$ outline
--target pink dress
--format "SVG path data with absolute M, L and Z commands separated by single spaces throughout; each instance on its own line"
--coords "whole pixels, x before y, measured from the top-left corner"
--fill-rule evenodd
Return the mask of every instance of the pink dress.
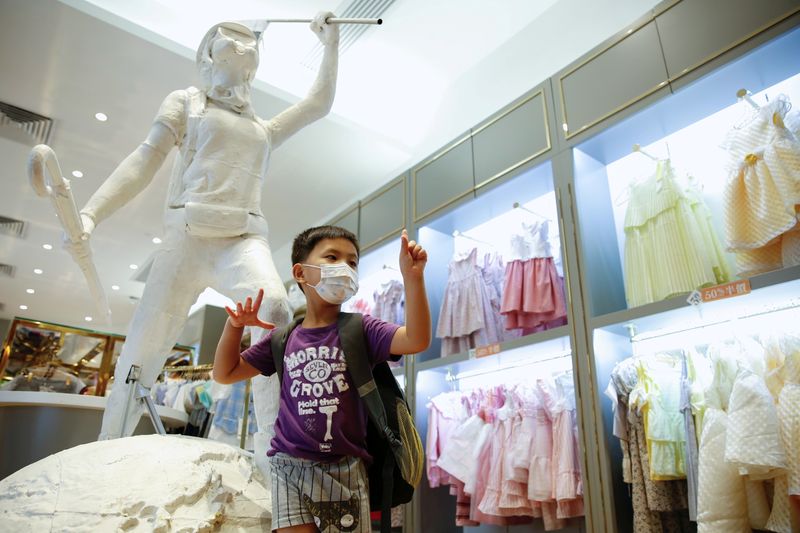
M 576 414 L 572 373 L 568 372 L 555 377 L 556 392 L 547 406 L 553 425 L 553 493 L 558 505 L 558 518 L 570 518 L 584 515 L 580 466 L 577 461 L 578 455 L 576 436 Z
M 518 484 L 513 487 L 514 494 L 507 492 L 506 471 L 510 466 L 512 430 L 517 407 L 514 403 L 513 393 L 507 393 L 505 404 L 495 411 L 495 420 L 493 424 L 492 455 L 493 459 L 490 470 L 486 491 L 478 509 L 484 513 L 497 516 L 534 516 L 534 512 L 527 497 Z
M 539 379 L 534 390 L 538 401 L 536 413 L 536 423 L 529 470 L 528 489 L 528 498 L 533 501 L 539 502 L 541 506 L 544 525 L 546 530 L 560 529 L 566 526 L 566 521 L 557 517 L 557 505 L 553 491 L 553 425 L 547 409 L 546 405 L 552 401 L 553 392 L 550 386 L 546 381 Z
M 492 431 L 497 421 L 497 410 L 504 404 L 504 395 L 501 387 L 496 387 L 487 393 L 484 415 L 491 433 L 479 452 L 477 462 L 477 470 L 475 478 L 475 486 L 471 496 L 471 506 L 470 519 L 485 524 L 503 526 L 530 523 L 530 518 L 513 516 L 505 517 L 494 514 L 494 506 L 489 503 L 483 507 L 493 513 L 483 512 L 480 507 L 489 491 L 489 500 L 493 499 L 489 487 L 496 481 L 492 479 L 492 470 L 496 469 L 497 458 L 502 449 L 502 438 L 498 438 L 498 432 Z
M 438 461 L 452 433 L 468 416 L 468 412 L 463 403 L 463 395 L 459 392 L 449 392 L 435 396 L 428 405 L 429 415 L 426 445 L 427 474 L 430 487 L 434 488 L 446 484 L 449 480 L 450 475 L 438 465 Z
M 512 236 L 512 248 L 517 258 L 506 264 L 506 270 L 501 313 L 506 317 L 506 329 L 522 329 L 523 335 L 566 324 L 566 306 L 563 279 L 558 273 L 548 240 L 548 224 L 546 220 L 530 226 L 523 224 L 525 234 Z

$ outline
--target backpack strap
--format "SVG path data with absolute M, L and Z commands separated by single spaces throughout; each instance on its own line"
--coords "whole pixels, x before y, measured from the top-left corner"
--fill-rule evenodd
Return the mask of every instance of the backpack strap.
M 374 379 L 367 355 L 368 353 L 363 328 L 363 316 L 358 313 L 348 313 L 340 312 L 337 323 L 341 346 L 345 354 L 348 371 L 357 389 L 358 394 L 365 403 L 371 420 L 394 449 L 401 447 L 402 443 L 389 426 L 385 409 Z
M 298 318 L 289 324 L 273 330 L 271 334 L 270 341 L 271 350 L 276 372 L 278 375 L 279 383 L 282 383 L 285 349 L 290 333 L 302 322 L 303 318 Z
M 395 455 L 402 446 L 402 441 L 389 426 L 384 405 L 373 376 L 372 369 L 369 363 L 367 347 L 363 327 L 363 315 L 356 313 L 347 313 L 341 312 L 338 318 L 338 329 L 341 346 L 344 351 L 348 370 L 360 396 L 366 405 L 370 419 L 382 434 L 392 448 L 391 453 L 385 454 L 383 465 L 381 465 L 382 481 L 381 522 L 381 533 L 391 533 L 391 504 L 394 480 Z

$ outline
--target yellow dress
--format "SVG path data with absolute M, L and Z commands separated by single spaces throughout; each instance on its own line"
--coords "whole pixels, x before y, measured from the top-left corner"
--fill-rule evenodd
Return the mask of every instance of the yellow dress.
M 732 161 L 732 170 L 726 185 L 723 202 L 725 211 L 726 243 L 729 250 L 736 253 L 738 274 L 743 277 L 800 264 L 800 226 L 797 219 L 800 206 L 800 143 L 785 125 L 783 120 L 790 107 L 788 99 L 782 96 L 759 109 L 749 123 L 730 132 L 726 142 Z
M 657 354 L 637 360 L 636 368 L 638 380 L 629 397 L 630 407 L 640 409 L 643 417 L 650 471 L 649 475 L 652 480 L 665 480 L 682 479 L 686 477 L 686 436 L 683 415 L 680 409 L 681 371 L 680 359 L 668 354 Z
M 632 186 L 625 218 L 624 280 L 628 305 L 634 307 L 692 291 L 697 288 L 727 282 L 730 274 L 721 247 L 710 223 L 707 208 L 697 192 L 686 194 L 675 180 L 674 172 L 669 160 L 658 161 L 655 174 L 644 182 Z

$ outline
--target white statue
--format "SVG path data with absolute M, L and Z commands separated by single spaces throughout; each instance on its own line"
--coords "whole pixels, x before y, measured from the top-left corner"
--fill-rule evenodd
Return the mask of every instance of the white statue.
M 268 121 L 254 115 L 249 95 L 259 61 L 258 36 L 245 25 L 231 22 L 214 25 L 204 37 L 197 52 L 197 64 L 204 87 L 175 91 L 166 97 L 145 141 L 116 168 L 79 213 L 86 240 L 96 226 L 148 186 L 172 147 L 180 147 L 170 182 L 165 217 L 165 240 L 153 263 L 143 295 L 136 310 L 121 355 L 116 364 L 115 381 L 103 419 L 100 440 L 130 435 L 139 419 L 141 407 L 133 401 L 126 416 L 129 386 L 124 383 L 132 364 L 141 366 L 140 384 L 151 387 L 184 326 L 191 305 L 206 287 L 211 287 L 238 302 L 264 289 L 261 319 L 281 326 L 291 319 L 286 292 L 271 258 L 267 223 L 261 211 L 261 192 L 271 152 L 303 127 L 327 115 L 334 99 L 338 62 L 339 25 L 324 22 L 332 13 L 319 13 L 309 26 L 324 45 L 324 55 L 318 76 L 307 97 Z M 263 456 L 269 439 L 268 432 L 277 412 L 277 382 L 260 376 L 254 380 L 255 404 L 260 433 L 256 437 L 257 456 Z M 263 330 L 251 331 L 253 343 L 260 338 Z

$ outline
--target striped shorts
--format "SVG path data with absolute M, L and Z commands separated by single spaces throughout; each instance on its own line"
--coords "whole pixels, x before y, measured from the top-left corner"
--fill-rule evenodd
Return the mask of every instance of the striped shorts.
M 349 532 L 367 533 L 371 532 L 368 479 L 365 466 L 361 458 L 347 457 L 337 462 L 327 463 L 296 458 L 282 453 L 270 457 L 272 500 L 272 529 L 315 523 L 322 533 Z

